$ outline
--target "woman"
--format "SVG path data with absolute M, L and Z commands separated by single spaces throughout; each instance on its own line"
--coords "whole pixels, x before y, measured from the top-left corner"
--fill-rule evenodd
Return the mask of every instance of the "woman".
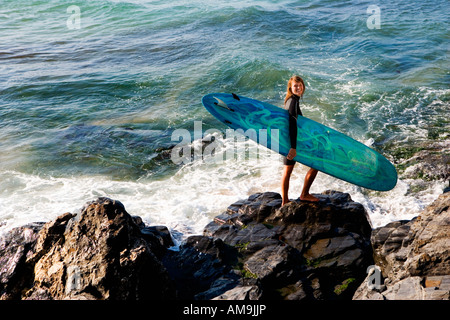
M 290 201 L 288 195 L 290 177 L 296 162 L 292 159 L 296 156 L 297 132 L 297 117 L 302 115 L 299 105 L 299 101 L 302 97 L 305 90 L 305 86 L 302 78 L 296 75 L 295 75 L 289 79 L 287 87 L 287 94 L 286 94 L 284 107 L 289 113 L 289 124 L 290 150 L 287 156 L 283 160 L 284 166 L 284 170 L 281 183 L 282 197 L 282 205 L 284 205 Z M 320 200 L 309 193 L 310 188 L 316 176 L 318 171 L 315 169 L 310 168 L 306 175 L 302 192 L 300 196 L 300 200 L 314 202 L 320 201 Z

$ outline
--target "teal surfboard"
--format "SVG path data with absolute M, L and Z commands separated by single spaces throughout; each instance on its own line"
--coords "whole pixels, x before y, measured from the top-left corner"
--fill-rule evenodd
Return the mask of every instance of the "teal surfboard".
M 297 140 L 297 155 L 294 160 L 307 166 L 356 185 L 373 190 L 386 191 L 393 189 L 397 182 L 397 173 L 395 167 L 383 156 L 374 150 L 344 134 L 303 116 L 299 116 L 297 122 L 298 129 Z M 202 98 L 203 105 L 213 116 L 233 129 L 242 129 L 249 138 L 285 156 L 289 153 L 290 147 L 288 125 L 288 113 L 285 109 L 260 101 L 233 94 L 221 93 L 211 93 Z

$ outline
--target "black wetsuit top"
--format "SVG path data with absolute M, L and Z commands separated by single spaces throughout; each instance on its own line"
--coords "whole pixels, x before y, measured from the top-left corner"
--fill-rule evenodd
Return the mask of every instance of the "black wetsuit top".
M 289 116 L 289 130 L 290 144 L 291 148 L 296 149 L 297 143 L 297 119 L 299 115 L 302 116 L 302 113 L 299 104 L 299 97 L 295 95 L 292 95 L 286 102 L 284 106 L 285 109 L 288 110 Z

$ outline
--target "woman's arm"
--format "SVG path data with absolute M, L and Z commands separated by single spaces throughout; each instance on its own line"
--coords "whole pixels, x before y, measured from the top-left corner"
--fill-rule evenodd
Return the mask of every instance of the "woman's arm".
M 298 106 L 298 101 L 293 97 L 292 96 L 290 103 L 288 111 L 289 115 L 289 132 L 290 144 L 291 148 L 287 157 L 290 161 L 291 160 L 296 156 L 297 136 L 297 130 Z

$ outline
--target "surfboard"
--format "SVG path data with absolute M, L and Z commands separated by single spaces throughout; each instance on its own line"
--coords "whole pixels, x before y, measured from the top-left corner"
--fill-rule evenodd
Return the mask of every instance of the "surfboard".
M 298 131 L 297 136 L 297 155 L 293 160 L 337 178 L 362 187 L 374 190 L 385 191 L 393 189 L 397 182 L 397 173 L 393 164 L 382 155 L 360 142 L 338 131 L 303 116 L 299 116 L 297 122 Z M 288 154 L 290 147 L 288 124 L 288 111 L 268 103 L 230 93 L 213 93 L 205 95 L 202 99 L 202 104 L 218 120 L 235 130 L 240 129 L 247 133 L 251 132 L 254 134 L 246 134 L 249 138 L 284 156 Z

